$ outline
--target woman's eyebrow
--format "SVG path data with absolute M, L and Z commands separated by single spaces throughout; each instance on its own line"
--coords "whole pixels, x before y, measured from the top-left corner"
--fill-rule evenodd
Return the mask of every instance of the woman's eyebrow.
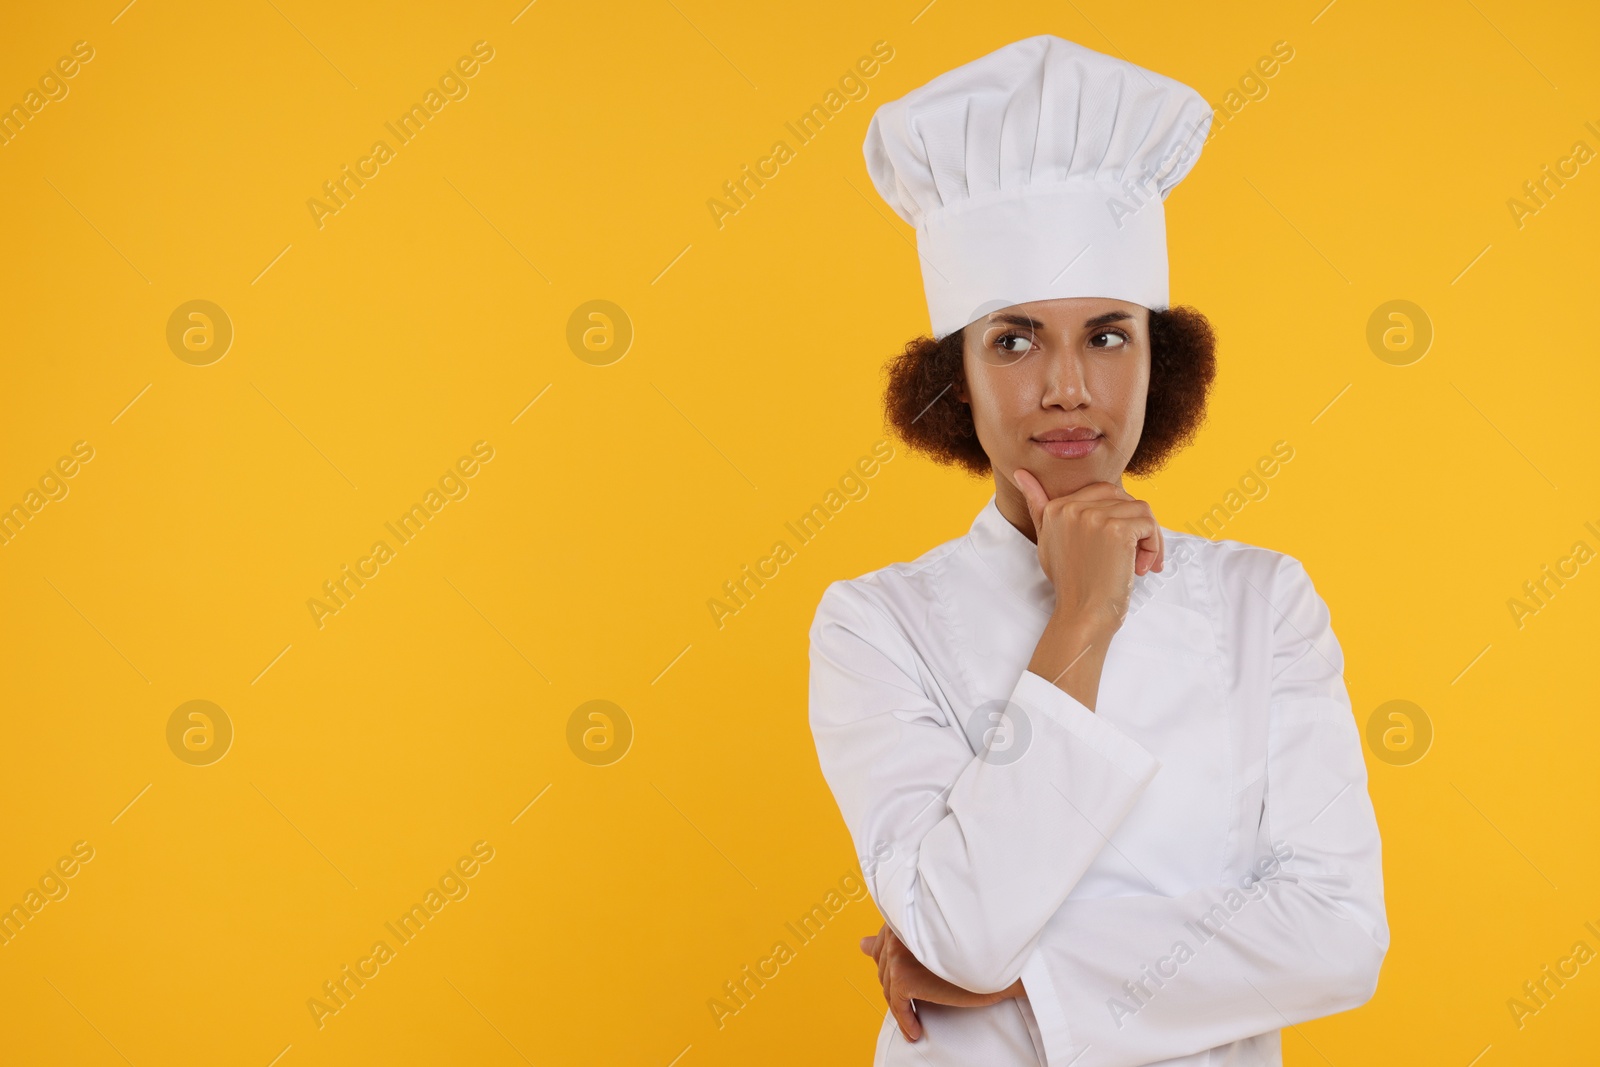
M 999 312 L 991 315 L 988 320 L 991 323 L 1006 323 L 1023 326 L 1036 330 L 1044 329 L 1044 323 L 1019 313 Z
M 1091 318 L 1085 321 L 1084 328 L 1091 328 L 1113 322 L 1125 320 L 1131 321 L 1133 317 L 1130 313 L 1120 310 L 1115 310 Z
M 1036 330 L 1044 330 L 1045 323 L 1020 313 L 1006 312 L 996 312 L 989 317 L 988 323 L 1005 323 L 1027 327 Z M 1086 320 L 1082 328 L 1090 328 L 1118 321 L 1133 321 L 1133 314 L 1121 309 L 1110 311 Z

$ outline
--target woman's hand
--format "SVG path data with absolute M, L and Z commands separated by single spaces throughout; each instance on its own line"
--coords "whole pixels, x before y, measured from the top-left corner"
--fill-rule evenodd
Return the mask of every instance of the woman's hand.
M 1164 545 L 1161 531 L 1148 504 L 1131 496 L 1117 484 L 1097 482 L 1051 500 L 1038 480 L 1027 469 L 1018 469 L 1013 477 L 1027 504 L 1033 521 L 1041 566 L 1056 590 L 1056 615 L 1101 632 L 1116 632 L 1127 613 L 1134 576 L 1164 569 Z
M 916 1000 L 959 1007 L 983 1007 L 1006 999 L 1025 996 L 1020 978 L 1005 990 L 994 993 L 974 993 L 944 980 L 926 968 L 906 947 L 886 923 L 877 935 L 863 938 L 860 943 L 862 951 L 877 961 L 880 982 L 890 1010 L 907 1042 L 920 1039 L 922 1029 L 912 1003 Z

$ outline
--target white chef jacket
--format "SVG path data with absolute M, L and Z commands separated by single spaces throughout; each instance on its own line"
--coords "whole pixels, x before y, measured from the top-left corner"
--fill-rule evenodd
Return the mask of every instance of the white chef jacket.
M 1329 612 L 1300 562 L 1281 552 L 1164 529 L 1165 568 L 1136 578 L 1128 616 L 1109 644 L 1094 712 L 1027 666 L 1054 606 L 1054 590 L 1038 561 L 1036 545 L 1002 516 L 992 496 L 967 533 L 920 556 L 826 588 L 811 628 L 810 720 L 821 766 L 854 840 L 870 893 L 890 927 L 929 970 L 970 991 L 1000 991 L 1020 977 L 1027 995 L 978 1009 L 917 1003 L 924 1036 L 909 1044 L 886 1010 L 873 1064 L 1081 1067 L 1280 1065 L 1280 1027 L 1360 1006 L 1373 996 L 1389 940 L 1383 897 L 1379 835 Z

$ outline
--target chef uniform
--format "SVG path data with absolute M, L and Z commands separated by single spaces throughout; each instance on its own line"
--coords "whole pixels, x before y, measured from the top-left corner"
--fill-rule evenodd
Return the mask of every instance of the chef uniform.
M 873 1064 L 1080 1067 L 1281 1065 L 1279 1028 L 1359 1006 L 1373 995 L 1388 944 L 1378 831 L 1330 614 L 1300 562 L 1276 551 L 1164 529 L 1165 569 L 1135 578 L 1127 617 L 1109 644 L 1094 711 L 1027 667 L 1055 604 L 1034 543 L 1001 514 L 992 496 L 963 535 L 922 555 L 827 587 L 811 628 L 810 721 L 822 771 L 844 816 L 875 904 L 906 947 L 933 973 L 974 992 L 1000 991 L 1020 978 L 1026 995 L 977 1009 L 916 1002 L 924 1035 L 911 1044 L 886 1013 Z M 939 337 L 1000 306 L 1054 297 L 1101 296 L 1167 306 L 1163 199 L 1194 163 L 1211 111 L 1189 87 L 1050 35 L 1019 41 L 942 76 L 874 114 L 865 151 L 876 188 L 917 231 L 931 320 Z

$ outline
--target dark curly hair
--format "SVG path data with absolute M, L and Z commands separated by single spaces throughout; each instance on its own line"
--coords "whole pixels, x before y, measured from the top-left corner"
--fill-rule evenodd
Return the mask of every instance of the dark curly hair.
M 957 330 L 940 340 L 925 336 L 911 340 L 884 368 L 888 380 L 884 401 L 887 423 L 912 450 L 980 476 L 989 474 L 992 466 L 977 437 L 970 406 L 957 398 L 955 387 L 964 383 L 963 330 Z M 1214 330 L 1203 314 L 1190 306 L 1150 310 L 1149 324 L 1151 368 L 1142 436 L 1125 470 L 1129 475 L 1140 476 L 1155 473 L 1182 447 L 1190 442 L 1204 420 L 1207 395 L 1216 373 Z

